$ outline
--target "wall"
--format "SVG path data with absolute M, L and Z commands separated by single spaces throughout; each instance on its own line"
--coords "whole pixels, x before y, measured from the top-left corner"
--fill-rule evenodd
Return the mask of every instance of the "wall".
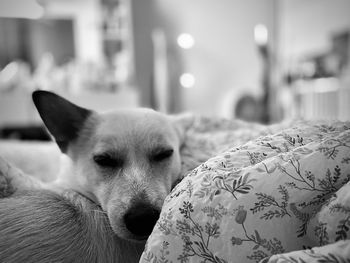
M 350 30 L 350 1 L 346 0 L 295 0 L 280 0 L 279 7 L 280 12 L 278 24 L 279 24 L 280 47 L 279 52 L 282 67 L 287 67 L 306 55 L 310 55 L 324 52 L 331 48 L 330 38 L 335 33 L 341 32 L 344 30 Z
M 142 58 L 140 48 L 147 52 L 152 52 L 152 47 L 147 48 L 148 42 L 140 43 L 141 39 L 137 37 L 137 32 L 143 32 L 144 36 L 141 41 L 150 41 L 148 34 L 152 27 L 157 27 L 165 30 L 169 47 L 173 53 L 179 53 L 182 58 L 178 58 L 183 71 L 192 73 L 196 79 L 196 85 L 190 89 L 182 89 L 183 109 L 209 115 L 217 115 L 230 116 L 232 111 L 231 106 L 235 99 L 240 93 L 248 91 L 258 94 L 260 90 L 260 81 L 261 65 L 253 37 L 254 26 L 259 23 L 267 24 L 273 37 L 274 0 L 222 0 L 218 1 L 210 0 L 154 0 L 150 1 L 142 0 L 133 0 L 133 7 L 140 11 L 133 13 L 135 33 L 135 50 L 136 64 L 139 59 L 151 59 L 151 55 L 143 54 Z M 189 50 L 181 50 L 175 45 L 177 36 L 184 32 L 192 34 L 195 39 L 195 46 Z M 143 88 L 150 85 L 149 79 L 138 76 L 139 85 Z M 150 12 L 147 6 L 151 1 L 156 11 Z M 144 63 L 152 68 L 152 60 Z M 143 12 L 141 6 L 146 6 Z M 152 18 L 146 17 L 152 14 Z M 139 75 L 141 67 L 135 67 L 139 69 Z
M 101 32 L 102 22 L 100 3 L 100 0 L 52 0 L 48 1 L 45 1 L 45 17 L 50 18 L 55 18 L 59 19 L 66 18 L 74 20 L 75 50 L 78 59 L 85 61 L 99 62 L 103 59 L 102 38 Z
M 339 33 L 346 31 L 350 32 L 350 1 L 346 0 L 282 0 L 278 2 L 279 6 L 278 27 L 279 42 L 278 55 L 278 65 L 280 76 L 289 72 L 298 72 L 300 65 L 300 61 L 308 57 L 326 53 L 332 48 L 332 44 L 331 40 L 333 35 Z M 303 81 L 299 81 L 291 87 L 295 89 L 283 89 L 283 81 L 280 82 L 281 91 L 291 96 L 290 91 L 292 90 L 297 99 L 293 101 L 289 98 L 283 97 L 288 100 L 281 102 L 285 105 L 289 105 L 285 108 L 286 113 L 290 112 L 292 117 L 301 117 L 307 119 L 333 119 L 348 120 L 350 112 L 349 110 L 350 100 L 350 66 L 340 75 L 339 79 L 328 78 Z
M 49 52 L 54 56 L 55 62 L 59 65 L 66 63 L 70 60 L 75 56 L 74 38 L 73 25 L 73 21 L 68 19 L 64 20 L 63 19 L 57 20 L 52 19 L 48 20 L 42 19 L 44 20 L 28 20 L 28 23 L 26 24 L 27 36 L 26 40 L 28 53 L 33 66 L 36 67 L 42 59 L 43 55 Z
M 153 29 L 155 28 L 156 14 L 153 0 L 132 0 L 131 5 L 131 9 L 133 32 L 134 61 L 135 65 L 136 85 L 139 89 L 140 93 L 140 102 L 142 106 L 148 107 L 152 107 L 154 102 L 152 101 L 153 93 L 152 87 L 153 61 L 153 50 L 151 37 Z
M 24 31 L 25 27 L 24 22 L 25 24 L 25 19 L 4 18 L 0 17 L 0 70 L 4 67 L 9 63 L 15 58 L 29 59 L 25 51 L 25 47 L 26 43 L 24 40 L 26 36 L 26 32 Z

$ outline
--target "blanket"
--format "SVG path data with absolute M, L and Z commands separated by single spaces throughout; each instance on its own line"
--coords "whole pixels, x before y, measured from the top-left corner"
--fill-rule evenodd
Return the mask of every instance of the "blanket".
M 349 241 L 350 213 L 350 122 L 292 122 L 271 126 L 264 126 L 233 121 L 219 121 L 200 117 L 188 134 L 187 142 L 183 150 L 183 172 L 187 174 L 166 199 L 160 217 L 147 243 L 140 262 L 168 262 L 271 262 L 350 262 L 350 245 Z M 196 163 L 196 168 L 191 170 Z

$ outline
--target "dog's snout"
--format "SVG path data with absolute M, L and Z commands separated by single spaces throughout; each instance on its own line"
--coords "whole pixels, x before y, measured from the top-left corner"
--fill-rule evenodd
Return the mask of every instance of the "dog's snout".
M 147 204 L 140 203 L 135 205 L 125 214 L 124 219 L 125 224 L 127 229 L 133 234 L 139 236 L 149 236 L 152 231 L 154 226 L 159 218 L 160 212 L 159 210 Z

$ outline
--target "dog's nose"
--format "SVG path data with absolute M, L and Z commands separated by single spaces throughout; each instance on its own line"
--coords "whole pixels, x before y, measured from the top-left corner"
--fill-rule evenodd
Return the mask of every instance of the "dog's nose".
M 124 219 L 125 224 L 128 230 L 133 234 L 139 236 L 148 236 L 151 234 L 152 230 L 158 219 L 160 214 L 160 211 L 151 206 L 147 204 L 140 203 L 135 205 L 125 214 Z

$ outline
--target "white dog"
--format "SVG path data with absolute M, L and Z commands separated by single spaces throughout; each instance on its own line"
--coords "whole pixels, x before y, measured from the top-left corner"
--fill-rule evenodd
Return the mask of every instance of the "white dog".
M 34 102 L 45 125 L 54 138 L 61 151 L 69 157 L 69 166 L 63 170 L 55 181 L 47 183 L 39 183 L 44 188 L 52 190 L 60 194 L 70 189 L 83 195 L 93 203 L 97 204 L 107 216 L 108 222 L 116 235 L 122 240 L 144 242 L 150 234 L 159 216 L 163 201 L 172 188 L 180 178 L 181 163 L 180 156 L 180 148 L 184 140 L 185 131 L 192 123 L 193 117 L 189 115 L 175 117 L 164 115 L 149 109 L 120 110 L 101 114 L 78 106 L 53 93 L 45 91 L 37 91 L 32 94 Z M 131 249 L 126 249 L 118 253 L 123 253 L 124 263 L 131 256 L 127 253 L 136 253 Z M 22 197 L 21 204 L 27 202 Z M 0 235 L 5 230 L 0 228 Z M 56 198 L 48 197 L 49 201 Z M 35 195 L 36 200 L 41 198 Z

